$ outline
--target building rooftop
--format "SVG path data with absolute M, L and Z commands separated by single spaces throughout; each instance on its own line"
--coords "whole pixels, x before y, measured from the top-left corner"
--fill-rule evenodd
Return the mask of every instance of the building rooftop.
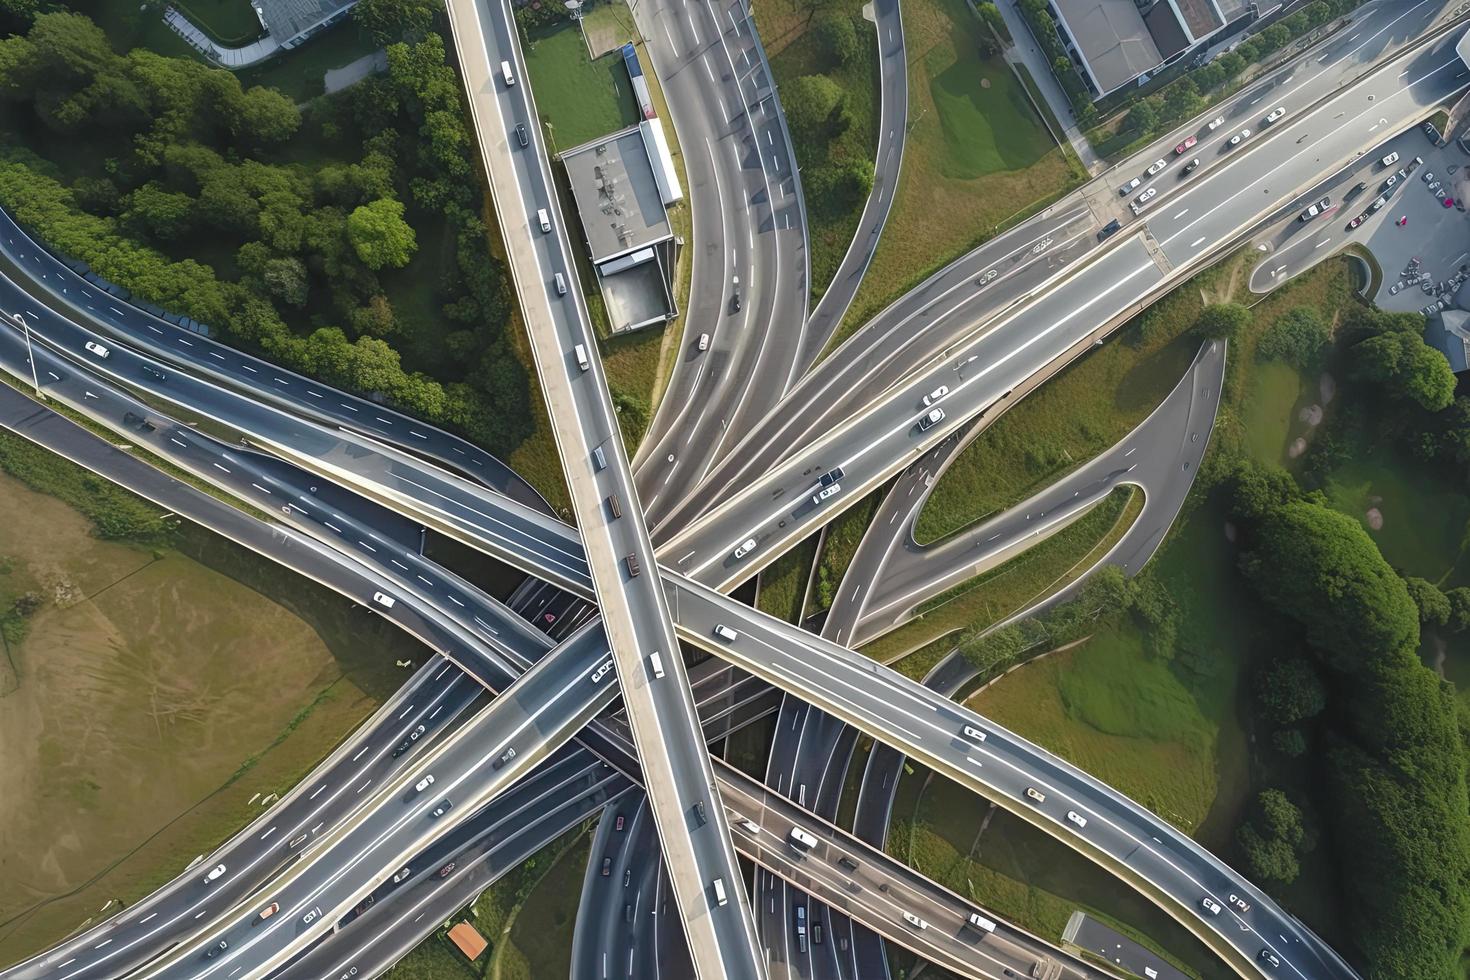
M 448 932 L 448 937 L 471 962 L 476 959 L 484 952 L 488 945 L 486 941 L 476 929 L 467 921 L 462 921 L 451 928 Z
M 638 128 L 634 126 L 564 152 L 559 156 L 565 165 L 594 263 L 599 263 L 669 238 L 672 231 L 643 139 Z
M 343 9 L 355 5 L 356 0 L 252 0 L 252 4 L 271 35 L 279 41 L 285 42 Z
M 1105 94 L 1132 81 L 1142 74 L 1158 67 L 1163 59 L 1133 0 L 1052 0 L 1068 32 L 1074 40 L 1099 91 Z
M 1210 0 L 1171 0 L 1194 42 L 1203 40 L 1224 26 L 1224 21 Z
M 1429 316 L 1424 339 L 1432 346 L 1444 353 L 1452 368 L 1457 374 L 1470 369 L 1470 313 L 1451 308 L 1435 316 Z
M 1144 15 L 1145 22 L 1162 57 L 1168 59 L 1190 47 L 1190 41 L 1178 16 L 1167 1 L 1157 4 Z

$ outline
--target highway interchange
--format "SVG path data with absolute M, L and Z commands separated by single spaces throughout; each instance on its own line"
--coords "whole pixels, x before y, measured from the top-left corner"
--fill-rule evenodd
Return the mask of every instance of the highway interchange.
M 343 963 L 380 972 L 434 925 L 425 908 L 452 909 L 535 848 L 614 799 L 633 820 L 625 839 L 656 843 L 666 862 L 643 860 L 630 902 L 597 897 L 591 861 L 572 967 L 578 976 L 666 969 L 686 942 L 697 975 L 872 976 L 876 933 L 970 976 L 1010 971 L 999 951 L 1092 976 L 1095 970 L 1004 925 L 990 938 L 964 924 L 972 908 L 869 848 L 857 868 L 837 867 L 828 842 L 805 854 L 784 841 L 795 824 L 837 841 L 831 820 L 856 727 L 1046 829 L 1169 910 L 1245 976 L 1267 971 L 1256 952 L 1274 950 L 1284 976 L 1351 977 L 1351 969 L 1292 916 L 1166 823 L 1059 759 L 840 645 L 840 626 L 818 638 L 723 596 L 852 502 L 936 449 L 974 432 L 1181 277 L 1467 86 L 1452 31 L 1417 42 L 1443 10 L 1426 2 L 1369 7 L 1356 27 L 1231 99 L 1228 126 L 1202 132 L 1194 151 L 1210 162 L 1187 181 L 1173 176 L 1137 222 L 1101 245 L 1095 233 L 1116 211 L 1131 161 L 937 274 L 804 374 L 825 339 L 806 319 L 805 223 L 784 125 L 747 12 L 710 3 L 643 8 L 668 41 L 654 53 L 687 156 L 698 125 L 715 126 L 697 179 L 696 222 L 722 215 L 717 262 L 696 259 L 690 325 L 730 318 L 725 253 L 747 291 L 722 376 L 681 367 L 664 404 L 719 407 L 655 422 L 635 474 L 623 455 L 560 215 L 550 236 L 531 228 L 532 203 L 557 201 L 539 138 L 522 154 L 508 146 L 512 121 L 536 119 L 525 71 L 517 88 L 496 81 L 502 59 L 523 67 L 507 6 L 451 2 L 454 31 L 511 261 L 582 534 L 553 519 L 525 481 L 464 441 L 230 351 L 87 284 L 6 225 L 1 250 L 12 265 L 0 288 L 6 319 L 0 361 L 13 377 L 270 515 L 276 526 L 194 500 L 194 516 L 398 620 L 438 652 L 391 704 L 409 707 L 390 722 L 386 708 L 284 800 L 165 889 L 3 976 L 308 976 Z M 503 604 L 419 553 L 423 526 L 457 538 L 564 589 Z M 702 751 L 711 716 L 747 721 L 776 708 L 768 684 L 785 691 L 776 737 L 765 789 Z M 1183 413 L 1190 440 L 1147 455 L 1152 468 L 1199 462 L 1218 397 L 1217 381 Z M 802 957 L 787 909 L 798 889 L 825 902 L 826 955 Z M 150 483 L 135 459 L 98 454 L 70 431 L 56 445 L 119 482 Z M 1291 92 L 1287 117 L 1234 150 L 1222 145 L 1240 122 Z M 1067 491 L 1092 497 L 1120 481 L 1119 446 Z M 678 641 L 703 648 L 743 670 L 686 671 Z M 1200 912 L 1200 898 L 1237 892 L 1253 905 L 1213 920 Z M 406 860 L 420 873 L 448 853 L 466 853 L 465 866 L 384 884 Z M 843 491 L 831 501 L 810 502 L 817 476 L 841 466 Z M 551 637 L 525 620 L 552 596 L 561 614 Z M 260 882 L 279 871 L 279 910 L 263 920 Z M 928 429 L 916 425 L 940 384 L 945 417 Z M 864 875 L 907 881 L 902 906 Z M 748 899 L 735 851 L 761 864 Z M 396 924 L 375 934 L 335 925 L 358 917 Z M 646 901 L 652 930 L 616 928 Z M 405 755 L 383 755 L 417 724 L 426 725 Z M 862 221 L 876 237 L 887 211 L 872 201 Z M 648 448 L 682 438 L 694 456 Z M 102 360 L 82 348 L 94 336 L 112 349 Z M 550 288 L 556 270 L 572 281 L 568 294 Z M 734 146 L 766 147 L 742 165 Z M 906 926 L 916 907 L 933 929 Z M 1190 479 L 1166 494 L 1178 509 Z M 430 759 L 437 782 L 418 793 Z M 185 494 L 154 479 L 153 494 Z

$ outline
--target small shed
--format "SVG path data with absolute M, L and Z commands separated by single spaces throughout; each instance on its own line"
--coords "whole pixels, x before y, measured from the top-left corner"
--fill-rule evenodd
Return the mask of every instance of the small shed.
M 467 921 L 462 921 L 451 928 L 447 934 L 450 939 L 467 958 L 472 962 L 484 953 L 488 944 L 478 931 Z

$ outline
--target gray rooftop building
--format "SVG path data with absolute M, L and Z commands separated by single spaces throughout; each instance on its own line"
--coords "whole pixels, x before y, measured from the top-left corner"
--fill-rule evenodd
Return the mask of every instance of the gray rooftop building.
M 643 126 L 635 125 L 560 153 L 560 159 L 565 167 L 608 314 L 611 330 L 618 334 L 665 321 L 677 314 L 673 296 L 674 238 Z
M 1456 375 L 1470 369 L 1470 313 L 1452 308 L 1427 318 L 1425 337 L 1427 343 L 1444 353 Z
M 1065 30 L 1086 74 L 1099 94 L 1106 94 L 1159 67 L 1164 60 L 1134 0 L 1051 0 L 1059 26 Z

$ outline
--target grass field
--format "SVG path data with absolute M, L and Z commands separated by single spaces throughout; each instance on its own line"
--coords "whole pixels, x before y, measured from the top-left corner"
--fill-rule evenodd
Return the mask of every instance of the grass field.
M 866 202 L 817 193 L 811 175 L 814 168 L 861 159 L 871 167 L 876 150 L 881 111 L 878 70 L 878 48 L 874 25 L 862 16 L 863 0 L 833 0 L 822 7 L 821 17 L 848 17 L 854 25 L 860 51 L 850 65 L 844 65 L 817 41 L 815 6 L 804 0 L 767 0 L 754 6 L 757 26 L 778 88 L 801 76 L 822 74 L 833 78 L 845 93 L 845 107 L 852 124 L 839 138 L 808 146 L 793 132 L 795 156 L 804 174 L 804 189 L 810 245 L 811 291 L 813 304 L 819 299 L 846 253 Z
M 1001 810 L 992 814 L 990 804 L 957 784 L 917 767 L 902 778 L 888 850 L 983 907 L 1049 940 L 1058 941 L 1072 910 L 1081 908 L 1156 950 L 1192 975 L 1223 979 L 1230 975 L 1222 965 L 1201 970 L 1218 962 L 1192 935 L 1151 902 L 1119 883 L 1115 877 L 1041 831 Z
M 638 121 L 640 116 L 622 59 L 618 54 L 605 55 L 595 61 L 589 60 L 580 29 L 572 21 L 562 21 L 551 29 L 534 31 L 525 52 L 528 73 L 534 86 L 537 107 L 553 154 L 615 131 Z
M 901 656 L 894 667 L 913 679 L 920 679 L 954 647 L 955 633 L 994 624 L 1056 590 L 1093 564 L 1135 519 L 1143 498 L 1129 489 L 1122 489 L 1070 526 L 1004 564 L 926 603 L 913 621 L 864 646 L 862 652 L 885 663 Z
M 208 851 L 260 812 L 249 798 L 287 791 L 403 679 L 394 657 L 418 657 L 422 648 L 355 605 L 207 532 L 184 525 L 175 548 L 148 549 L 96 539 L 87 520 L 64 504 L 0 474 L 0 553 L 9 572 L 0 578 L 0 592 L 37 590 L 47 599 L 23 642 L 6 650 L 19 684 L 5 689 L 0 738 L 7 747 L 0 768 L 0 875 L 10 884 L 0 902 L 0 960 L 9 961 L 60 939 L 112 898 L 133 901 L 175 876 L 192 855 Z
M 790 623 L 798 623 L 802 604 L 816 552 L 817 536 L 813 535 L 785 553 L 760 574 L 760 590 L 757 605 L 760 610 Z
M 881 489 L 873 492 L 832 521 L 827 530 L 817 571 L 817 582 L 813 592 L 812 603 L 814 611 L 828 608 L 835 592 L 851 562 L 866 530 L 886 491 Z
M 257 15 L 248 0 L 171 0 L 172 4 L 215 41 L 228 46 L 238 46 L 250 42 L 264 33 Z
M 1084 173 L 1072 153 L 1053 144 L 1041 119 L 1037 117 L 1014 74 L 1001 59 L 978 59 L 981 23 L 962 0 L 911 0 L 903 6 L 905 41 L 909 60 L 910 126 L 896 198 L 872 265 L 836 339 L 844 338 L 889 302 L 930 273 L 991 236 L 1007 221 L 1079 182 Z
M 351 17 L 315 37 L 309 43 L 279 55 L 261 64 L 237 73 L 243 86 L 263 85 L 276 88 L 297 101 L 302 102 L 324 93 L 324 76 L 327 71 L 342 67 L 378 49 L 379 45 L 366 33 L 359 30 Z

